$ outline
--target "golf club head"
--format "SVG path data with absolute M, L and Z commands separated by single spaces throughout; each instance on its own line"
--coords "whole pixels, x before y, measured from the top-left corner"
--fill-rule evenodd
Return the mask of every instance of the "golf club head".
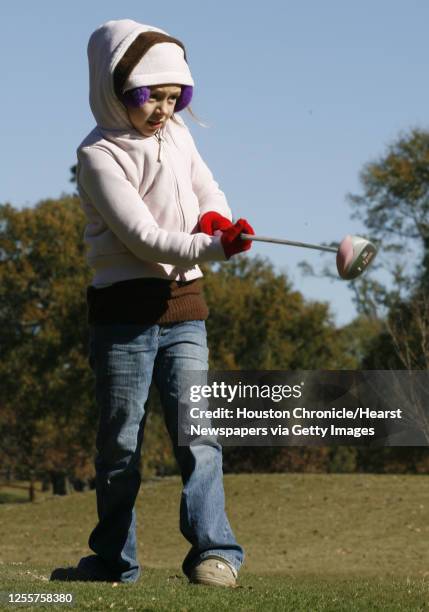
M 361 275 L 374 259 L 377 253 L 376 247 L 368 240 L 359 236 L 347 235 L 340 243 L 337 253 L 337 268 L 340 278 L 347 280 L 351 280 Z

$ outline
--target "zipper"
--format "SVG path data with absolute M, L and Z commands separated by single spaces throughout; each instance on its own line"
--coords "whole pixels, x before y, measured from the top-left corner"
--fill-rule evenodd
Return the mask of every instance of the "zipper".
M 163 138 L 161 134 L 156 134 L 159 143 L 158 156 L 158 160 L 160 162 L 162 141 L 164 141 L 164 145 L 163 154 L 162 158 L 164 162 L 167 161 L 167 164 L 165 164 L 168 168 L 170 173 L 173 180 L 175 190 L 176 200 L 178 210 L 181 224 L 180 231 L 186 231 L 186 225 L 184 212 L 180 202 L 180 196 L 178 182 L 171 163 L 168 163 L 169 159 L 169 156 L 167 152 L 168 149 L 165 143 L 165 139 Z
M 172 176 L 175 189 L 176 201 L 179 213 L 180 220 L 181 226 L 180 231 L 185 231 L 186 229 L 185 217 L 183 209 L 180 202 L 180 196 L 177 178 L 172 167 L 171 163 L 164 164 L 168 167 L 171 176 Z M 158 152 L 157 161 L 160 163 L 166 159 L 168 163 L 168 157 L 167 148 L 165 144 L 164 145 L 163 156 L 162 153 L 162 144 L 165 139 L 162 135 L 161 129 L 154 134 L 158 143 Z M 186 279 L 185 274 L 181 271 L 179 271 L 180 280 L 185 281 Z

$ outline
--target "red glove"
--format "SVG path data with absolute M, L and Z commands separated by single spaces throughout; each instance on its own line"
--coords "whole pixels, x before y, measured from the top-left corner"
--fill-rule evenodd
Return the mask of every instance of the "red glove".
M 224 231 L 233 225 L 231 221 L 218 213 L 213 211 L 209 211 L 202 216 L 200 220 L 199 225 L 200 231 L 209 235 L 213 235 L 216 230 Z
M 247 221 L 243 219 L 239 219 L 235 224 L 223 231 L 221 238 L 222 245 L 227 259 L 228 259 L 233 255 L 247 250 L 251 248 L 251 240 L 244 240 L 240 238 L 240 233 L 251 234 L 255 234 L 254 230 Z

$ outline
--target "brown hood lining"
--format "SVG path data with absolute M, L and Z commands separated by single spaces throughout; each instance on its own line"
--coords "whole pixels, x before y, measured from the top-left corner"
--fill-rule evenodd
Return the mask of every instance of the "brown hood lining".
M 159 32 L 150 31 L 141 33 L 131 44 L 115 68 L 113 75 L 113 83 L 116 96 L 121 100 L 124 85 L 132 71 L 139 61 L 152 46 L 158 43 L 174 43 L 180 46 L 184 52 L 185 62 L 186 60 L 186 52 L 183 43 L 177 39 Z

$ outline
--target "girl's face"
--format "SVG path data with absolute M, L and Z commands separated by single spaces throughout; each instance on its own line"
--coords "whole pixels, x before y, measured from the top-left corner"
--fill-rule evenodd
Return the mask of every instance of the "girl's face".
M 145 136 L 153 136 L 157 130 L 163 127 L 173 114 L 176 102 L 181 93 L 181 87 L 177 85 L 163 85 L 161 86 L 154 86 L 150 87 L 151 93 L 150 98 L 139 108 L 127 107 L 128 116 L 135 129 Z

